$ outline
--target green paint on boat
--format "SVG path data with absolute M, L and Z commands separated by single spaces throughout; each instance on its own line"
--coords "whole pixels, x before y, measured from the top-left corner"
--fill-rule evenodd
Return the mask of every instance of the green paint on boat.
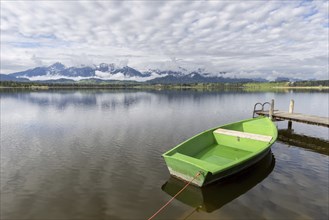
M 275 160 L 274 156 L 271 151 L 259 161 L 253 165 L 235 175 L 232 175 L 223 181 L 218 181 L 215 183 L 201 188 L 193 186 L 189 186 L 176 197 L 177 200 L 185 204 L 197 209 L 199 211 L 212 212 L 218 209 L 242 195 L 264 180 L 273 170 L 275 166 Z M 171 196 L 175 196 L 177 192 L 181 190 L 185 186 L 184 182 L 172 177 L 161 187 L 164 192 Z
M 185 141 L 162 155 L 164 158 L 171 175 L 182 180 L 189 181 L 193 179 L 199 171 L 201 174 L 191 183 L 200 187 L 238 172 L 252 165 L 261 159 L 266 155 L 277 138 L 277 129 L 274 123 L 268 117 L 259 117 L 241 121 L 207 130 Z

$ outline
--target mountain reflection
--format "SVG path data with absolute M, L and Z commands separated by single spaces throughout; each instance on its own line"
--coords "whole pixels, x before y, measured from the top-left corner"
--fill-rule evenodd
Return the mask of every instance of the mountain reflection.
M 127 109 L 140 103 L 143 102 L 143 104 L 151 103 L 151 100 L 159 102 L 171 103 L 176 102 L 183 102 L 187 99 L 197 103 L 206 98 L 211 98 L 215 96 L 220 96 L 230 94 L 234 95 L 236 91 L 224 92 L 225 91 L 220 92 L 216 91 L 200 92 L 191 90 L 185 91 L 166 90 L 162 91 L 134 91 L 126 90 L 122 91 L 110 90 L 75 90 L 61 91 L 55 90 L 57 91 L 27 91 L 19 93 L 2 92 L 0 95 L 2 99 L 13 99 L 18 100 L 42 107 L 51 106 L 63 110 L 71 106 L 86 108 L 97 108 L 99 107 L 103 110 L 114 110 L 118 108 L 122 108 Z M 244 93 L 240 93 L 240 95 Z
M 143 100 L 147 100 L 151 98 L 145 93 L 134 93 L 126 92 L 122 93 L 112 92 L 108 93 L 96 92 L 71 91 L 63 92 L 55 91 L 57 92 L 46 91 L 48 92 L 36 92 L 14 93 L 2 93 L 0 98 L 10 98 L 30 103 L 30 104 L 37 105 L 41 107 L 45 107 L 50 106 L 59 109 L 63 110 L 71 106 L 78 107 L 87 108 L 96 108 L 100 106 L 103 110 L 109 109 L 113 110 L 119 107 L 128 108 L 138 103 Z
M 275 164 L 275 159 L 271 151 L 262 159 L 262 160 L 245 170 L 236 175 L 202 188 L 194 187 L 196 186 L 188 186 L 181 194 L 176 197 L 176 199 L 185 204 L 197 209 L 199 211 L 212 212 L 220 208 L 226 204 L 237 198 L 251 189 L 266 178 L 270 174 L 274 168 Z M 185 183 L 172 177 L 162 186 L 162 190 L 172 196 L 174 196 L 178 191 L 184 187 Z

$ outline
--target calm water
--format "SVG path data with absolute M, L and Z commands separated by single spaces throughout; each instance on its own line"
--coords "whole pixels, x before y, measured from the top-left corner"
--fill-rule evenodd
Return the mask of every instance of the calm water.
M 254 103 L 275 98 L 277 109 L 288 109 L 290 98 L 295 99 L 295 111 L 310 114 L 329 116 L 328 92 L 297 92 L 265 93 L 173 91 L 80 91 L 23 91 L 19 92 L 1 91 L 1 219 L 146 219 L 171 198 L 172 194 L 180 189 L 182 183 L 170 178 L 161 154 L 186 139 L 206 129 L 220 125 L 251 117 Z M 272 153 L 250 170 L 224 182 L 220 182 L 202 190 L 190 187 L 157 217 L 158 219 L 328 219 L 328 168 L 329 164 L 328 153 L 329 144 L 328 128 L 293 123 L 294 135 L 287 137 L 285 130 L 288 122 L 278 122 L 278 127 L 286 136 L 272 145 Z

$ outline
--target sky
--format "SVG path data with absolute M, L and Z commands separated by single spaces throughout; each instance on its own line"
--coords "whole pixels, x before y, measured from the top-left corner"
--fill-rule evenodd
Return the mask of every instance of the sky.
M 180 66 L 190 70 L 201 68 L 209 72 L 228 72 L 228 76 L 243 77 L 260 77 L 269 79 L 279 77 L 288 77 L 304 79 L 328 79 L 329 27 L 328 15 L 329 7 L 328 1 L 220 1 L 60 1 L 1 1 L 1 73 L 7 74 L 40 66 L 48 66 L 55 62 L 60 62 L 68 66 L 89 65 L 103 63 L 117 63 L 130 66 L 141 71 L 157 68 L 162 69 L 174 69 Z

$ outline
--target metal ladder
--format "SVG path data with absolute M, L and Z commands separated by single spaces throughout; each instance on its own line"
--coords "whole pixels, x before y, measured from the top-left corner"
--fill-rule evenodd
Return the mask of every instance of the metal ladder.
M 260 111 L 264 111 L 265 104 L 266 106 L 268 103 L 269 107 L 271 107 L 271 103 L 270 102 L 266 102 L 262 103 L 259 102 L 255 104 L 254 107 L 253 112 L 253 116 L 251 117 L 255 118 L 255 114 Z M 258 109 L 256 109 L 259 104 L 261 107 L 261 109 L 256 110 Z

